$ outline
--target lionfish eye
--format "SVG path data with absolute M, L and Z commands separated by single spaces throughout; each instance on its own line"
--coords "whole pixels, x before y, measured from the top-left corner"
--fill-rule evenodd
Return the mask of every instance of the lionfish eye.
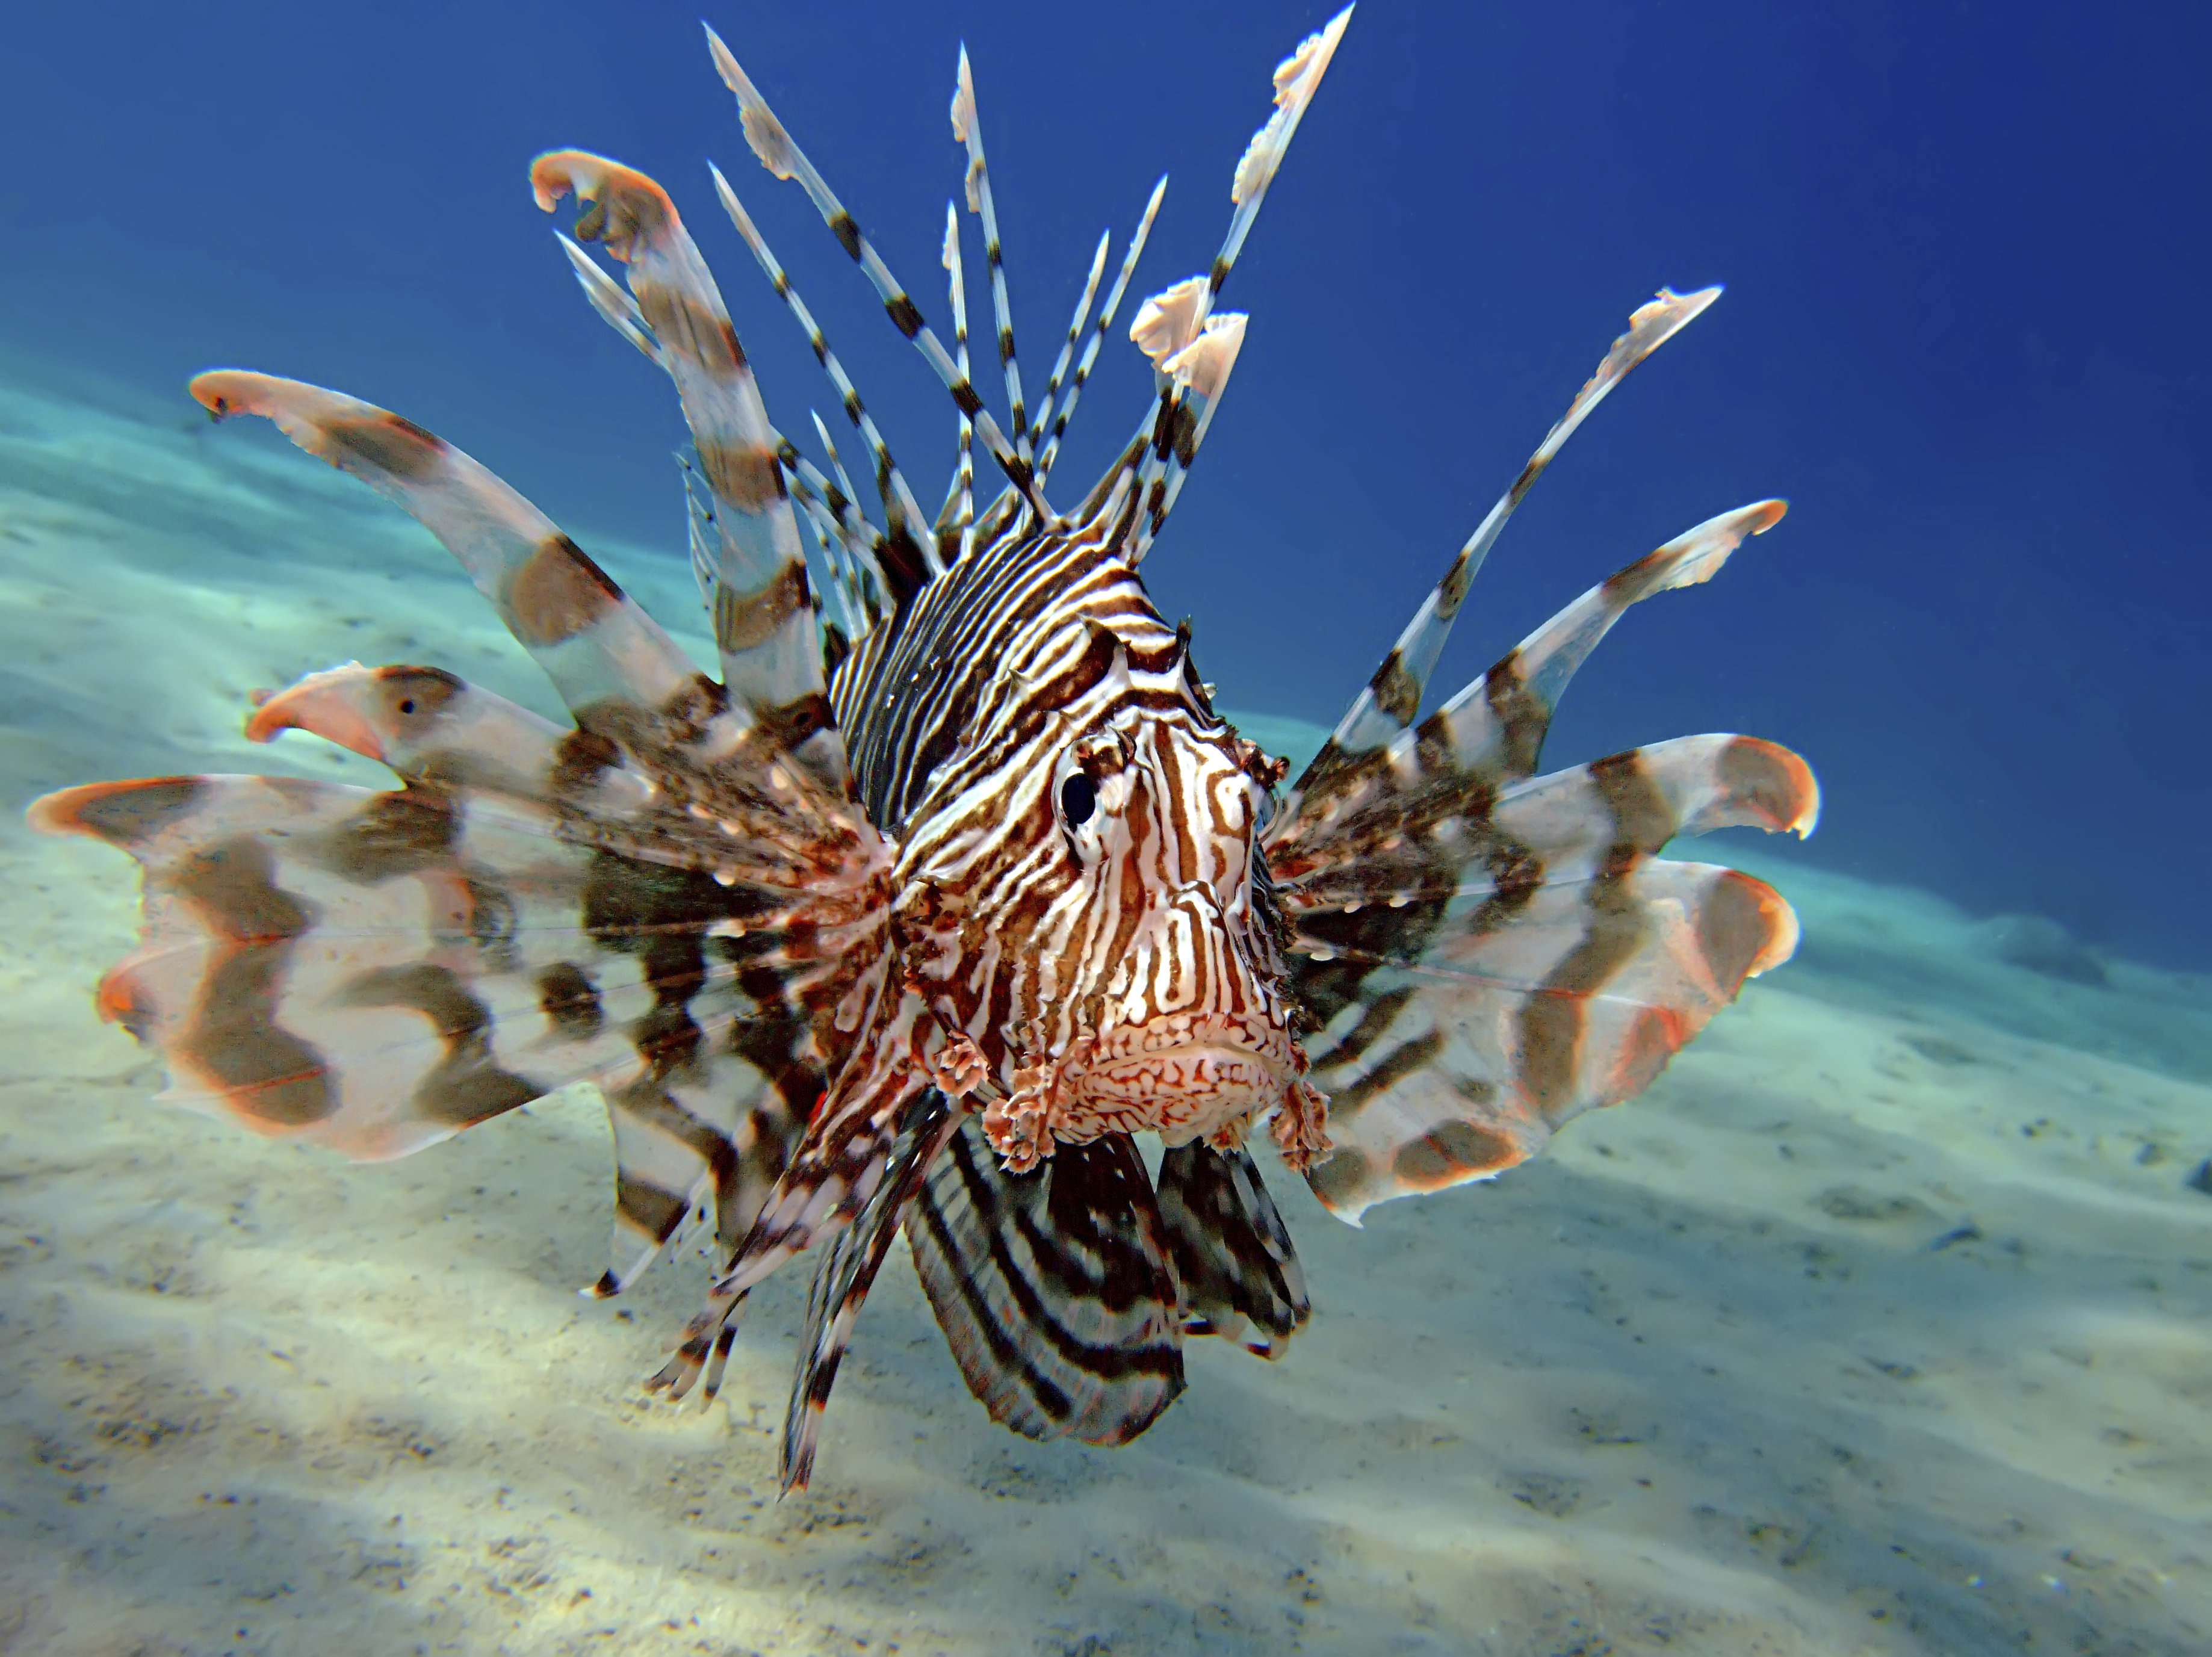
M 1096 786 L 1086 774 L 1078 772 L 1067 776 L 1060 789 L 1060 804 L 1064 819 L 1070 826 L 1079 826 L 1091 817 L 1097 804 Z

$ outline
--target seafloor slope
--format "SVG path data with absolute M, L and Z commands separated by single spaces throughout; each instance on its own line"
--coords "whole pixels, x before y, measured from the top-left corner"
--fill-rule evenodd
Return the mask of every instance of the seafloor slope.
M 1634 1107 L 1577 1124 L 1548 1158 L 1489 1187 L 1377 1211 L 1354 1233 L 1279 1179 L 1318 1311 L 1279 1365 L 1200 1344 L 1189 1394 L 1146 1440 L 1120 1453 L 1030 1445 L 991 1425 L 963 1391 L 900 1252 L 842 1376 L 814 1491 L 775 1503 L 773 1444 L 804 1282 L 794 1272 L 759 1296 L 721 1405 L 708 1414 L 647 1402 L 638 1386 L 697 1292 L 699 1268 L 659 1272 L 618 1307 L 578 1300 L 604 1252 L 610 1154 L 592 1101 L 562 1096 L 403 1163 L 358 1169 L 152 1103 L 155 1069 L 91 1012 L 90 985 L 132 939 L 135 879 L 118 853 L 25 832 L 21 802 L 59 783 L 180 769 L 359 769 L 304 737 L 252 750 L 236 734 L 247 691 L 341 659 L 434 661 L 544 707 L 532 670 L 428 540 L 362 489 L 266 440 L 89 404 L 0 388 L 0 1651 L 29 1653 L 1183 1653 L 2171 1654 L 2212 1648 L 2212 1194 L 2190 1179 L 2212 1144 L 2212 993 L 2206 984 L 2073 952 L 2030 927 L 1978 926 L 1930 896 L 1765 865 L 1805 914 L 1802 961 L 1757 986 Z M 666 619 L 696 615 L 680 564 L 608 559 Z

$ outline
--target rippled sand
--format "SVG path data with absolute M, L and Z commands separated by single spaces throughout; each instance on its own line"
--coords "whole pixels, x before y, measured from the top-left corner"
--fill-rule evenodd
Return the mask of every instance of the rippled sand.
M 1353 1232 L 1278 1176 L 1317 1310 L 1279 1364 L 1198 1343 L 1188 1394 L 1147 1437 L 1122 1452 L 1026 1443 L 993 1426 L 965 1394 L 900 1251 L 842 1375 L 813 1491 L 775 1501 L 774 1441 L 805 1284 L 793 1273 L 762 1294 L 714 1411 L 649 1404 L 639 1387 L 704 1282 L 700 1266 L 659 1270 L 618 1306 L 576 1298 L 603 1263 L 611 1153 L 592 1098 L 562 1096 L 404 1162 L 360 1169 L 155 1104 L 156 1070 L 91 1011 L 91 983 L 134 938 L 135 878 L 118 853 L 28 835 L 19 808 L 46 787 L 101 776 L 264 768 L 361 776 L 368 768 L 297 736 L 258 750 L 237 736 L 247 691 L 343 659 L 433 661 L 544 708 L 534 672 L 433 543 L 364 490 L 253 434 L 0 387 L 0 1651 L 9 1653 L 1213 1653 L 2177 1654 L 2212 1646 L 2212 1195 L 2190 1181 L 2212 1145 L 2212 984 L 2130 966 L 2027 953 L 1930 896 L 1758 860 L 1805 916 L 1801 960 L 1758 984 L 1636 1105 L 1578 1122 L 1546 1158 L 1491 1186 L 1376 1210 Z M 593 546 L 665 621 L 698 615 L 681 565 Z

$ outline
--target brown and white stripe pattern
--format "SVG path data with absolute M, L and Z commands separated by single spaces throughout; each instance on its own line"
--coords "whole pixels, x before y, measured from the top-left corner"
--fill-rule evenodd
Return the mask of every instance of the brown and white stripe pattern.
M 931 1171 L 926 1196 L 906 1223 L 916 1269 L 968 1386 L 996 1420 L 1032 1439 L 1072 1436 L 1100 1445 L 1124 1443 L 1149 1427 L 1184 1388 L 1177 1282 L 1150 1180 L 1130 1138 L 1118 1135 L 1066 1148 L 1025 1178 L 1008 1178 L 971 1117 Z
M 1164 173 L 1155 185 L 1125 253 L 1113 285 L 1085 344 L 1065 401 L 1054 410 L 1048 405 L 1040 415 L 1040 421 L 1050 413 L 1049 434 L 1044 439 L 1036 464 L 1040 488 L 1053 470 L 1064 435 L 1102 346 L 1119 311 L 1146 243 L 1165 192 L 1168 179 Z
M 1300 786 L 1227 726 L 1137 574 L 1206 432 L 1243 334 L 1214 304 L 1350 13 L 1304 42 L 1274 76 L 1275 108 L 1236 170 L 1231 228 L 1210 270 L 1147 300 L 1131 333 L 1156 366 L 1155 398 L 1129 442 L 1071 517 L 1054 513 L 1041 488 L 1160 204 L 1157 186 L 1069 380 L 1110 245 L 1102 239 L 1042 404 L 1024 408 L 1000 240 L 964 52 L 954 114 L 986 240 L 1009 407 L 1003 427 L 936 336 L 719 39 L 708 43 L 756 155 L 802 186 L 1010 480 L 980 513 L 963 471 L 938 524 L 926 524 L 844 368 L 720 175 L 717 191 L 869 445 L 889 529 L 871 525 L 819 421 L 829 476 L 772 428 L 720 294 L 665 191 L 639 173 L 578 150 L 539 157 L 533 192 L 586 204 L 567 255 L 593 309 L 675 380 L 697 454 L 691 528 L 723 671 L 707 678 L 578 547 L 468 457 L 394 414 L 300 382 L 225 370 L 193 385 L 215 414 L 254 413 L 402 505 L 443 539 L 561 691 L 573 724 L 548 722 L 433 667 L 346 665 L 262 701 L 248 732 L 307 731 L 386 764 L 400 785 L 386 793 L 277 778 L 173 778 L 76 788 L 38 804 L 33 823 L 116 844 L 145 869 L 145 938 L 102 983 L 100 1009 L 161 1053 L 186 1103 L 366 1159 L 401 1155 L 578 1079 L 606 1095 L 618 1159 L 611 1294 L 670 1245 L 699 1238 L 718 1277 L 654 1388 L 715 1393 L 750 1288 L 809 1247 L 817 1264 L 781 1450 L 786 1488 L 810 1476 L 829 1396 L 870 1288 L 901 1229 L 967 1384 L 995 1417 L 1024 1434 L 1118 1444 L 1146 1429 L 1184 1387 L 1183 1341 L 1211 1334 L 1273 1358 L 1311 1315 L 1304 1272 L 1245 1138 L 1257 1120 L 1337 1213 L 1493 1174 L 1534 1152 L 1573 1114 L 1629 1098 L 1754 974 L 1788 957 L 1796 923 L 1779 895 L 1735 871 L 1662 858 L 1672 837 L 1729 825 L 1808 832 L 1819 795 L 1802 759 L 1753 737 L 1690 737 L 1539 776 L 1557 698 L 1606 630 L 1643 597 L 1704 580 L 1784 509 L 1765 501 L 1705 523 L 1585 593 L 1426 719 L 1415 722 L 1443 635 L 1504 519 L 1589 410 L 1717 290 L 1646 305 L 1447 574 Z M 832 618 L 817 616 L 796 513 L 819 535 Z M 627 269 L 628 292 L 585 249 L 593 243 Z M 1136 1147 L 1146 1132 L 1164 1144 L 1156 1180 Z M 961 302 L 955 209 L 945 253 Z
M 1734 736 L 1683 737 L 1546 777 L 1534 776 L 1558 700 L 1575 671 L 1627 607 L 1651 593 L 1709 580 L 1741 542 L 1780 521 L 1783 503 L 1766 501 L 1702 524 L 1582 596 L 1424 723 L 1376 751 L 1316 776 L 1268 828 L 1267 850 L 1293 935 L 1293 985 L 1319 1031 L 1310 1047 L 1316 1083 L 1330 1093 L 1338 1153 L 1311 1176 L 1322 1199 L 1348 1219 L 1374 1202 L 1492 1174 L 1539 1150 L 1554 1127 L 1580 1110 L 1630 1097 L 1753 974 L 1789 958 L 1797 932 L 1788 906 L 1767 887 L 1733 871 L 1657 860 L 1673 837 L 1736 825 L 1807 835 L 1818 819 L 1818 788 L 1802 759 L 1773 744 Z
M 820 327 L 720 170 L 709 163 L 709 172 L 722 206 L 774 288 L 807 335 L 809 345 L 836 391 L 844 413 L 868 447 L 873 464 L 875 483 L 885 511 L 888 547 L 897 554 L 887 566 L 896 578 L 894 601 L 902 603 L 927 580 L 942 569 L 930 567 L 922 546 L 926 518 L 891 455 L 890 448 Z
M 705 31 L 717 71 L 738 102 L 741 128 L 756 156 L 774 176 L 799 182 L 839 242 L 870 281 L 896 328 L 915 346 L 951 393 L 957 407 L 975 422 L 976 431 L 1015 487 L 1025 495 L 1040 519 L 1050 518 L 1036 493 L 1031 467 L 982 404 L 981 398 L 929 327 L 903 284 L 896 278 L 853 216 L 789 134 L 720 38 L 710 27 Z
M 833 1057 L 813 1030 L 808 995 L 842 996 L 836 939 L 869 932 L 881 842 L 846 799 L 841 748 L 822 748 L 826 703 L 818 693 L 782 707 L 737 707 L 568 538 L 477 464 L 410 422 L 340 394 L 267 376 L 223 370 L 193 383 L 211 413 L 266 415 L 301 446 L 392 496 L 448 544 L 574 710 L 577 728 L 564 731 L 434 669 L 349 669 L 313 676 L 257 712 L 251 734 L 304 729 L 387 763 L 410 786 L 349 806 L 352 839 L 443 834 L 447 846 L 418 871 L 495 951 L 459 969 L 373 859 L 360 872 L 361 894 L 332 889 L 351 867 L 338 853 L 301 865 L 313 837 L 274 807 L 241 819 L 232 807 L 188 813 L 161 843 L 117 841 L 145 861 L 154 886 L 234 853 L 265 867 L 270 901 L 295 907 L 326 975 L 302 987 L 283 979 L 249 1011 L 187 1010 L 215 993 L 186 994 L 176 975 L 230 959 L 229 921 L 190 904 L 149 912 L 149 947 L 164 969 L 157 997 L 145 960 L 118 970 L 110 993 L 185 1075 L 248 1077 L 197 1090 L 207 1106 L 262 1123 L 252 1072 L 182 1059 L 240 1029 L 252 1051 L 274 1053 L 267 1031 L 288 1029 L 331 1096 L 326 1108 L 280 1126 L 359 1155 L 393 1154 L 443 1135 L 447 1112 L 405 1105 L 443 1071 L 449 1029 L 468 1023 L 488 1054 L 514 1041 L 555 1050 L 548 1069 L 518 1064 L 501 1071 L 548 1089 L 589 1076 L 608 1094 L 617 1136 L 618 1212 L 606 1292 L 623 1284 L 682 1227 L 710 1223 L 732 1247 L 767 1197 Z M 454 1002 L 377 1047 L 362 1015 L 340 1019 L 325 1041 L 296 1036 L 320 1015 L 273 1013 L 358 994 L 327 974 L 397 969 L 460 973 L 483 1011 Z M 64 795 L 41 808 L 46 826 L 102 834 L 103 812 Z M 496 831 L 514 868 L 485 868 L 468 848 Z M 796 905 L 814 917 L 799 932 L 779 931 Z M 530 950 L 507 938 L 529 908 Z M 836 763 L 835 781 L 818 781 L 808 760 Z M 367 1116 L 355 1096 L 386 1101 Z
M 971 66 L 964 45 L 959 52 L 955 93 L 950 110 L 955 142 L 964 146 L 968 164 L 964 190 L 969 209 L 981 217 L 985 235 L 987 267 L 991 289 L 997 349 L 1004 376 L 1010 416 L 1009 423 L 1018 458 L 1025 468 L 1034 464 L 1029 416 L 1019 374 L 1011 303 L 1005 271 L 1003 250 L 975 94 Z
M 828 725 L 815 610 L 803 548 L 764 404 L 717 287 L 665 190 L 642 173 L 586 151 L 568 150 L 544 154 L 532 164 L 531 182 L 538 204 L 548 212 L 572 191 L 584 205 L 576 239 L 599 244 L 623 265 L 646 330 L 678 390 L 702 474 L 714 498 L 721 547 L 712 614 L 725 688 L 738 704 L 806 730 L 792 745 L 796 757 L 823 777 L 842 774 L 836 734 Z
M 896 826 L 902 849 L 892 928 L 901 945 L 905 993 L 883 1001 L 860 1050 L 878 1057 L 840 1077 L 757 1229 L 686 1338 L 689 1357 L 667 1376 L 670 1391 L 688 1389 L 709 1358 L 721 1321 L 767 1271 L 844 1223 L 879 1229 L 899 1132 L 920 1089 L 952 1086 L 944 1055 L 956 1046 L 975 1057 L 964 1093 L 1003 1099 L 1019 1094 L 1024 1075 L 1067 1058 L 1109 1033 L 1218 1024 L 1285 1094 L 1297 1078 L 1291 1007 L 1271 988 L 1282 969 L 1252 888 L 1261 794 L 1245 752 L 1211 711 L 1188 667 L 1187 641 L 1158 621 L 1127 562 L 1100 545 L 1095 530 L 995 542 L 926 590 L 878 649 L 872 635 L 842 667 L 832 688 L 841 723 L 855 734 L 856 786 L 875 820 Z M 964 1199 L 960 1225 L 932 1212 L 950 1190 L 933 1180 L 917 1199 L 911 1235 L 937 1224 L 939 1256 L 990 1247 L 990 1226 L 1030 1211 L 1020 1184 L 993 1153 L 965 1175 L 971 1187 L 1012 1181 L 997 1197 Z M 1048 1163 L 1078 1144 L 1120 1143 L 1194 1092 L 1160 1101 L 1131 1098 L 1117 1126 L 1066 1120 Z M 1093 1287 L 1028 1277 L 1022 1303 L 1055 1307 L 1080 1324 Z M 1280 1235 L 1269 1213 L 1251 1215 L 1212 1257 L 1234 1262 L 1256 1236 Z M 1017 1328 L 993 1341 L 956 1337 L 972 1381 L 988 1353 L 1025 1338 Z M 1180 1331 L 1176 1296 L 1169 1293 L 1139 1323 Z M 1058 1417 L 1041 1405 L 1028 1429 L 1061 1417 L 1086 1432 L 1082 1409 Z M 1068 787 L 1079 778 L 1086 816 L 1070 821 Z M 1218 1203 L 1183 1233 L 1210 1237 Z M 1162 1037 L 1163 1065 L 1191 1044 Z M 1249 1188 L 1238 1188 L 1227 1207 L 1242 1215 Z M 864 1294 L 867 1272 L 838 1298 Z
M 1416 721 L 1432 672 L 1469 588 L 1510 518 L 1580 424 L 1626 375 L 1718 298 L 1723 289 L 1714 286 L 1684 296 L 1666 289 L 1632 314 L 1630 324 L 1504 494 L 1462 547 L 1298 782 L 1301 789 L 1387 744 Z
M 477 825 L 499 824 L 529 853 L 527 875 L 496 883 L 481 866 L 459 875 L 473 903 L 503 916 L 527 900 L 540 913 L 527 929 L 532 974 L 550 1032 L 520 1040 L 567 1049 L 559 1080 L 596 1078 L 607 1096 L 617 1147 L 617 1182 L 613 1261 L 598 1292 L 616 1293 L 684 1232 L 713 1224 L 725 1253 L 747 1229 L 782 1168 L 789 1143 L 821 1089 L 826 1057 L 786 1002 L 787 981 L 708 958 L 711 940 L 761 923 L 776 907 L 765 897 L 601 850 L 577 876 L 550 877 L 543 865 L 561 857 L 546 838 L 605 844 L 650 818 L 658 788 L 635 764 L 579 768 L 563 754 L 560 728 L 436 669 L 351 667 L 316 675 L 261 704 L 246 731 L 258 741 L 287 729 L 306 730 L 389 766 L 423 798 Z M 488 970 L 519 971 L 513 940 L 503 938 Z M 310 1134 L 347 1149 L 350 1123 L 333 1123 Z M 510 1023 L 486 1029 L 487 1040 L 518 1040 Z M 631 974 L 652 995 L 638 998 Z M 390 810 L 379 796 L 367 809 Z

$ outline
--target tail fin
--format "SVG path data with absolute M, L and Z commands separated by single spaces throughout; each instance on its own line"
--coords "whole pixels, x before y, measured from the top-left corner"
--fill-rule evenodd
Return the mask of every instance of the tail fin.
M 1219 1151 L 1201 1140 L 1164 1152 L 1157 1193 L 1167 1245 L 1181 1290 L 1180 1309 L 1186 1335 L 1212 1335 L 1238 1342 L 1260 1357 L 1281 1357 L 1290 1338 L 1311 1314 L 1304 1280 L 1290 1235 L 1249 1152 L 1241 1148 Z
M 1034 1440 L 1071 1436 L 1099 1445 L 1127 1442 L 1147 1429 L 1184 1388 L 1177 1288 L 1150 1180 L 1128 1137 L 1113 1134 L 1085 1144 L 1064 1144 L 1029 1174 L 1006 1174 L 973 1115 L 963 1118 L 909 1211 L 905 1229 L 923 1285 L 969 1389 L 996 1420 Z

